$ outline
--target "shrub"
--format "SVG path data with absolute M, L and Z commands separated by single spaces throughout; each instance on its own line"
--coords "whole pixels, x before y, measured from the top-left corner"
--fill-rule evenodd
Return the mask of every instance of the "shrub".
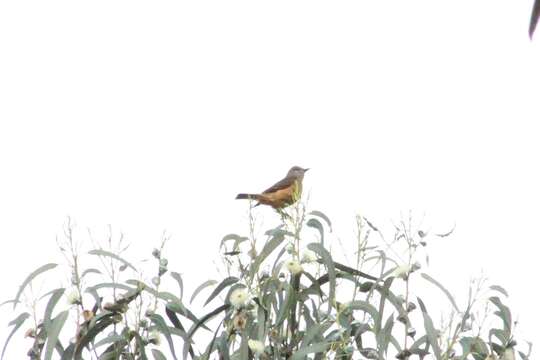
M 110 235 L 104 246 L 96 243 L 90 253 L 80 255 L 80 242 L 75 241 L 69 220 L 60 249 L 71 271 L 69 286 L 51 290 L 40 297 L 32 297 L 27 294 L 31 284 L 58 266 L 53 263 L 43 265 L 26 277 L 13 300 L 5 302 L 15 310 L 25 309 L 10 324 L 12 330 L 2 352 L 2 359 L 10 338 L 24 325 L 34 320 L 26 335 L 32 342 L 27 354 L 32 359 L 51 359 L 55 353 L 60 359 L 146 359 L 150 356 L 157 360 L 169 358 L 216 359 L 386 359 L 392 357 L 400 359 L 514 359 L 517 345 L 511 311 L 504 303 L 507 295 L 502 286 L 488 286 L 484 278 L 470 283 L 467 301 L 461 305 L 446 288 L 421 269 L 429 262 L 424 250 L 432 237 L 445 237 L 451 234 L 429 234 L 413 228 L 410 220 L 397 225 L 391 241 L 387 241 L 380 230 L 364 217 L 357 216 L 356 248 L 348 254 L 355 258 L 348 265 L 339 261 L 328 240 L 333 225 L 321 211 L 307 211 L 304 204 L 296 204 L 280 214 L 281 224 L 259 236 L 255 228 L 255 220 L 250 209 L 247 236 L 229 234 L 222 239 L 220 249 L 226 275 L 221 281 L 207 280 L 195 290 L 188 301 L 185 296 L 182 275 L 169 271 L 169 264 L 164 255 L 167 236 L 163 238 L 160 248 L 152 250 L 152 265 L 155 269 L 154 277 L 145 284 L 143 271 L 124 259 L 125 244 L 123 238 L 114 241 Z M 428 285 L 440 290 L 448 300 L 448 310 L 444 321 L 436 323 L 428 310 L 432 308 L 422 294 Z M 100 268 L 81 266 L 89 259 L 101 261 Z M 162 281 L 173 279 L 177 286 L 168 290 L 163 289 Z M 530 344 L 528 350 L 517 352 L 522 359 L 530 359 Z M 67 306 L 59 300 L 67 298 Z M 202 306 L 192 305 L 196 299 Z M 488 322 L 497 325 L 489 329 Z M 204 300 L 202 292 L 209 293 Z

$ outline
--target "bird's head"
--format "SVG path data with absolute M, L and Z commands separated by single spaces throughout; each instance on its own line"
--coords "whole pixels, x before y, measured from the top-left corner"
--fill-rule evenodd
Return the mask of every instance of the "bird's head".
M 305 172 L 309 170 L 309 168 L 302 168 L 298 166 L 293 166 L 289 171 L 288 170 L 287 177 L 291 177 L 290 176 L 298 178 L 303 178 Z

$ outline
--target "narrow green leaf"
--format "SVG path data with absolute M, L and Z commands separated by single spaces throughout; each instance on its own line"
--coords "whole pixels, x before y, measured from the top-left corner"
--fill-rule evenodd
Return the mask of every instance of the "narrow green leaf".
M 320 237 L 320 241 L 323 246 L 324 244 L 324 229 L 322 224 L 321 223 L 321 222 L 314 218 L 312 218 L 307 221 L 306 225 L 315 229 L 318 230 Z
M 230 308 L 232 306 L 229 304 L 225 304 L 220 306 L 204 316 L 195 324 L 191 328 L 188 333 L 188 338 L 192 338 L 195 333 L 199 327 L 200 327 L 207 322 L 207 321 L 215 316 L 221 312 L 226 310 Z
M 379 350 L 379 355 L 381 359 L 386 358 L 386 353 L 391 339 L 393 326 L 394 324 L 394 319 L 392 314 L 387 320 L 384 327 L 381 330 L 376 336 Z
M 250 279 L 258 272 L 260 266 L 269 255 L 282 243 L 285 238 L 285 231 L 279 231 L 275 233 L 275 234 L 265 245 L 262 250 L 253 261 L 251 265 L 250 272 Z
M 509 296 L 506 290 L 502 287 L 498 285 L 491 285 L 489 288 L 492 290 L 496 291 L 502 294 L 507 297 Z
M 176 272 L 171 272 L 170 274 L 177 282 L 179 286 L 179 299 L 182 300 L 183 296 L 183 282 L 182 278 L 180 274 Z
M 505 347 L 508 343 L 510 339 L 506 337 L 506 334 L 504 330 L 498 329 L 491 329 L 489 332 L 489 339 L 491 343 L 492 341 L 492 337 L 495 336 L 499 341 L 501 346 Z
M 276 322 L 275 326 L 278 327 L 281 325 L 286 318 L 289 313 L 290 310 L 295 303 L 296 301 L 296 294 L 294 288 L 290 285 L 288 285 L 287 290 L 286 296 L 280 308 L 276 318 Z
M 398 353 L 402 351 L 401 345 L 397 339 L 391 334 L 390 335 L 390 343 L 394 346 Z
M 157 349 L 152 349 L 151 351 L 154 358 L 154 360 L 167 360 L 165 356 L 162 352 Z
M 136 359 L 141 360 L 148 360 L 148 358 L 146 354 L 146 351 L 144 343 L 139 333 L 135 331 L 134 335 L 136 343 L 140 353 L 139 357 Z
M 276 277 L 277 278 L 279 273 L 281 270 L 281 265 L 280 261 L 282 257 L 285 253 L 287 249 L 286 247 L 282 247 L 280 251 L 278 253 L 274 261 L 271 272 L 272 276 Z
M 98 249 L 94 249 L 96 250 L 90 250 L 88 253 L 91 255 L 95 255 L 109 257 L 116 260 L 120 261 L 121 263 L 137 272 L 137 270 L 130 262 L 111 252 L 106 250 Z
M 94 343 L 93 346 L 96 348 L 98 348 L 105 345 L 117 342 L 125 341 L 125 338 L 122 336 L 115 333 L 113 333 L 108 336 Z
M 89 328 L 88 332 L 86 332 L 76 344 L 74 354 L 74 360 L 82 360 L 82 351 L 87 347 L 89 343 L 93 341 L 95 337 L 103 331 L 110 325 L 114 322 L 112 313 L 108 313 L 97 319 L 95 325 Z
M 433 350 L 435 356 L 437 360 L 441 360 L 441 350 L 438 343 L 437 336 L 437 332 L 434 327 L 433 322 L 431 318 L 427 312 L 427 309 L 422 301 L 418 296 L 418 302 L 422 311 L 423 316 L 424 320 L 424 325 L 429 343 Z
M 237 250 L 240 243 L 241 243 L 248 240 L 248 238 L 247 237 L 243 237 L 236 234 L 229 234 L 224 237 L 223 238 L 221 242 L 220 247 L 223 247 L 227 241 L 235 240 L 234 241 L 233 250 Z
M 240 355 L 239 360 L 250 360 L 249 358 L 249 354 L 248 337 L 247 332 L 244 331 L 242 334 L 239 352 Z
M 44 359 L 48 360 L 52 359 L 53 352 L 55 347 L 57 343 L 60 332 L 66 321 L 69 314 L 68 310 L 62 312 L 56 317 L 52 321 L 50 326 L 47 330 L 47 341 L 45 349 L 45 354 Z
M 91 268 L 84 270 L 82 274 L 81 275 L 81 279 L 85 277 L 87 275 L 93 273 L 98 274 L 102 274 L 100 270 L 94 268 Z
M 381 327 L 381 320 L 380 315 L 377 310 L 374 306 L 365 301 L 360 300 L 356 300 L 348 303 L 347 302 L 347 307 L 348 307 L 353 310 L 361 310 L 369 314 L 373 320 L 374 322 L 374 328 L 376 329 L 380 329 Z
M 392 277 L 388 278 L 384 282 L 382 289 L 380 290 L 381 298 L 380 296 L 379 307 L 378 312 L 381 319 L 384 317 L 384 313 L 385 303 L 389 293 L 390 293 L 390 287 L 393 281 Z M 380 329 L 375 329 L 375 333 L 376 331 L 377 335 Z
M 424 335 L 419 338 L 410 346 L 410 350 L 412 351 L 416 349 L 418 349 L 424 344 L 428 342 L 428 338 L 427 335 Z
M 325 332 L 334 324 L 331 322 L 323 322 L 325 323 L 315 324 L 310 327 L 308 327 L 304 335 L 302 342 L 301 348 L 304 348 L 310 345 L 312 341 L 313 341 L 318 337 L 324 337 L 324 332 Z
M 143 282 L 135 279 L 130 279 L 126 280 L 126 284 L 134 285 L 137 289 L 141 289 L 146 292 L 152 295 L 168 302 L 170 301 L 180 303 L 180 299 L 175 295 L 169 292 L 165 291 L 159 292 L 155 289 Z M 128 291 L 132 291 L 136 289 L 131 289 Z
M 61 360 L 73 360 L 74 356 L 75 346 L 77 346 L 73 343 L 71 343 L 64 351 L 61 357 Z
M 327 224 L 331 232 L 332 230 L 332 225 L 330 220 L 323 212 L 316 210 L 314 210 L 309 213 L 309 215 L 311 215 L 316 216 L 324 220 Z
M 223 331 L 218 341 L 218 348 L 220 359 L 221 360 L 230 360 L 229 347 L 228 339 L 228 335 L 226 331 Z
M 34 279 L 39 275 L 43 273 L 56 267 L 57 267 L 57 264 L 53 263 L 49 263 L 40 267 L 31 273 L 23 282 L 19 288 L 19 289 L 14 299 L 14 304 L 13 308 L 14 310 L 16 306 L 20 299 L 20 297 L 26 286 Z
M 190 299 L 190 305 L 196 297 L 200 292 L 206 288 L 215 284 L 217 284 L 217 281 L 215 280 L 207 280 L 196 288 Z
M 130 337 L 127 333 L 126 335 L 127 329 L 122 330 L 123 337 L 122 335 L 118 341 L 114 342 L 107 347 L 99 357 L 99 360 L 120 360 L 119 357 L 122 352 L 126 350 L 128 344 L 128 340 Z
M 9 326 L 14 326 L 12 331 L 10 333 L 4 345 L 0 359 L 4 359 L 4 354 L 6 350 L 8 344 L 10 340 L 14 334 L 30 316 L 30 314 L 26 312 L 19 314 L 14 320 L 12 320 L 9 324 Z
M 150 318 L 160 332 L 165 336 L 174 359 L 177 360 L 177 358 L 175 352 L 174 345 L 171 337 L 171 333 L 168 326 L 166 325 L 165 321 L 161 316 L 157 314 L 152 314 Z
M 10 303 L 16 304 L 15 300 L 8 300 L 6 301 L 5 301 L 1 303 L 0 302 L 0 306 L 1 306 L 8 304 L 12 304 Z
M 485 359 L 490 351 L 488 347 L 482 339 L 478 337 L 462 337 L 459 341 L 463 351 L 462 359 L 466 359 L 469 354 L 471 354 L 476 358 L 479 354 L 481 359 Z
M 422 277 L 436 286 L 445 294 L 453 306 L 456 311 L 458 312 L 460 311 L 456 303 L 454 298 L 450 292 L 441 284 L 433 278 L 427 274 L 425 273 L 421 273 Z
M 320 342 L 298 350 L 292 355 L 291 360 L 302 360 L 303 358 L 309 354 L 314 353 L 318 353 L 325 352 L 328 348 L 330 344 L 327 342 Z
M 185 341 L 188 339 L 187 334 L 185 331 L 180 330 L 173 326 L 169 326 L 169 330 L 171 333 L 171 335 L 173 335 L 177 336 L 181 338 Z
M 360 271 L 347 266 L 339 263 L 338 262 L 334 262 L 334 264 L 335 268 L 341 271 L 346 272 L 352 275 L 359 276 L 370 280 L 377 281 L 377 282 L 381 279 L 378 279 L 378 278 Z M 322 262 L 319 259 L 318 262 Z
M 504 329 L 507 338 L 510 338 L 511 332 L 512 322 L 512 318 L 511 313 L 508 307 L 502 303 L 499 297 L 490 297 L 489 300 L 500 310 L 494 313 L 499 316 L 503 321 L 504 325 Z
M 240 280 L 239 279 L 235 277 L 227 277 L 218 285 L 210 295 L 204 304 L 204 306 L 205 306 L 217 296 L 222 290 L 231 285 L 236 283 Z M 226 301 L 228 300 L 227 298 Z
M 54 308 L 64 293 L 65 289 L 64 288 L 60 288 L 58 289 L 53 290 L 51 297 L 48 302 L 45 310 L 44 321 L 43 321 L 45 329 L 47 330 L 47 333 L 51 333 L 49 327 L 51 323 L 52 311 L 53 313 Z
M 193 348 L 191 344 L 191 341 L 188 336 L 183 325 L 180 320 L 176 315 L 174 310 L 169 307 L 169 303 L 166 306 L 166 314 L 169 319 L 174 326 L 174 329 L 178 330 L 178 335 L 184 339 L 184 348 L 188 351 L 192 358 L 196 357 L 195 356 Z M 196 319 L 193 321 L 196 323 L 200 320 Z M 204 328 L 209 329 L 202 325 Z M 173 332 L 173 330 L 170 331 Z
M 399 301 L 397 297 L 390 289 L 391 288 L 387 288 L 384 286 L 376 285 L 375 288 L 381 295 L 381 297 L 383 297 L 391 303 L 395 308 L 398 312 L 398 314 L 404 313 L 404 309 L 401 302 Z
M 257 303 L 257 338 L 262 340 L 267 332 L 267 323 L 268 313 L 266 309 L 262 306 L 258 298 L 254 298 L 254 302 Z
M 266 231 L 265 234 L 266 235 L 270 237 L 280 236 L 284 236 L 288 235 L 289 236 L 293 236 L 293 234 L 285 229 L 283 224 L 282 224 L 278 226 L 277 227 Z
M 118 283 L 102 283 L 87 288 L 85 291 L 90 293 L 91 292 L 96 291 L 103 288 L 112 288 L 121 289 L 127 291 L 134 291 L 135 289 L 124 284 Z
M 40 296 L 38 301 L 44 300 L 43 299 L 48 297 L 54 293 L 54 292 L 58 290 L 59 289 L 53 289 L 49 291 Z
M 168 302 L 166 305 L 166 310 L 174 312 L 179 314 L 185 317 L 190 320 L 194 323 L 197 323 L 199 320 L 194 314 L 181 303 L 177 302 Z M 203 324 L 203 329 L 204 327 L 206 330 L 210 330 L 205 326 Z
M 210 359 L 210 356 L 217 346 L 213 346 L 215 345 L 215 341 L 217 337 L 218 332 L 220 329 L 223 323 L 223 321 L 218 325 L 220 326 L 217 326 L 213 336 L 209 344 L 208 345 L 206 350 L 202 356 L 201 359 Z
M 450 236 L 454 231 L 456 227 L 455 223 L 453 227 L 450 231 L 449 231 L 445 233 L 434 234 L 437 236 L 441 237 L 441 238 Z
M 319 243 L 312 243 L 307 245 L 308 248 L 318 254 L 322 259 L 327 268 L 329 279 L 329 286 L 328 309 L 328 314 L 330 313 L 335 300 L 336 282 L 336 277 L 335 266 L 331 256 L 329 252 Z
M 528 346 L 528 350 L 526 355 L 523 351 L 518 351 L 519 354 L 521 359 L 524 360 L 529 360 L 532 350 L 532 344 L 531 342 L 527 342 Z

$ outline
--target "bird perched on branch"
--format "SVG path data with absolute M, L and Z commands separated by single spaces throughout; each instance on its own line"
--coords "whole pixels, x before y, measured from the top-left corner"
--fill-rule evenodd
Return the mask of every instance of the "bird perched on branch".
M 255 206 L 262 204 L 271 206 L 275 209 L 281 209 L 294 203 L 300 199 L 302 191 L 302 183 L 305 172 L 309 170 L 308 168 L 305 169 L 298 166 L 293 166 L 284 178 L 266 190 L 259 194 L 253 194 L 241 193 L 236 196 L 236 199 L 249 199 L 259 201 Z

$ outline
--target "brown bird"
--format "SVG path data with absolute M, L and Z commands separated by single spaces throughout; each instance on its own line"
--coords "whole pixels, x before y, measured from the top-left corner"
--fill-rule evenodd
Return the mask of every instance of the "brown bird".
M 251 194 L 241 193 L 236 196 L 236 199 L 248 199 L 257 200 L 258 202 L 255 206 L 262 204 L 271 206 L 276 209 L 281 209 L 294 203 L 300 199 L 302 191 L 302 183 L 305 172 L 309 170 L 308 168 L 305 169 L 298 166 L 293 166 L 284 178 L 266 190 L 259 194 Z

